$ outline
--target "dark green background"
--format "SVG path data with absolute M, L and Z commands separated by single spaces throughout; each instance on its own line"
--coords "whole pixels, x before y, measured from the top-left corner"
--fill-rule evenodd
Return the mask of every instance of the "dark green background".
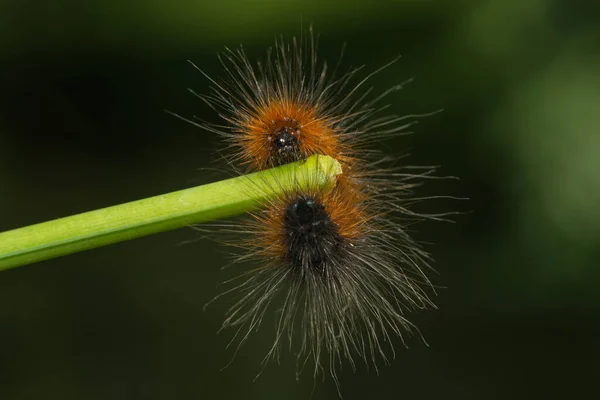
M 472 211 L 451 224 L 425 223 L 415 226 L 415 235 L 436 257 L 439 310 L 413 316 L 430 346 L 410 339 L 408 351 L 396 342 L 397 358 L 377 376 L 375 371 L 341 372 L 344 399 L 533 399 L 594 397 L 600 377 L 600 46 L 600 7 L 597 1 L 496 0 L 492 1 L 168 1 L 1 1 L 0 8 L 0 231 L 220 179 L 224 174 L 197 170 L 210 166 L 217 139 L 164 113 L 163 108 L 216 121 L 216 116 L 185 88 L 205 91 L 209 83 L 185 61 L 189 58 L 214 76 L 220 73 L 216 52 L 243 43 L 253 59 L 261 55 L 278 34 L 293 35 L 312 22 L 322 37 L 320 56 L 334 63 L 344 40 L 348 45 L 344 66 L 365 64 L 369 72 L 401 54 L 403 59 L 372 79 L 376 92 L 414 76 L 415 82 L 389 99 L 393 113 L 422 113 L 442 108 L 446 111 L 421 121 L 413 136 L 390 140 L 385 151 L 399 155 L 411 151 L 410 164 L 442 164 L 440 174 L 460 176 L 460 181 L 430 181 L 422 193 L 470 197 L 470 201 L 437 201 L 422 205 L 428 211 Z M 241 349 L 233 363 L 221 372 L 235 352 L 225 347 L 233 332 L 216 333 L 226 307 L 223 303 L 201 309 L 218 292 L 227 250 L 205 239 L 181 247 L 178 243 L 199 237 L 194 231 L 184 229 L 0 273 L 0 399 L 308 399 L 336 399 L 336 391 L 330 381 L 314 385 L 308 373 L 296 384 L 292 356 L 283 356 L 281 367 L 273 364 L 253 383 L 270 340 L 272 320 Z

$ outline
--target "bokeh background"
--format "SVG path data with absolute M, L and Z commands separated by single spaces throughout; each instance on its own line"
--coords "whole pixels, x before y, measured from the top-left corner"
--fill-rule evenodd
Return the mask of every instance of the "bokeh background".
M 406 350 L 398 340 L 396 360 L 378 372 L 346 368 L 340 376 L 344 399 L 535 399 L 593 397 L 600 375 L 600 2 L 583 0 L 471 0 L 391 1 L 381 0 L 227 1 L 29 1 L 1 0 L 0 11 L 0 231 L 175 190 L 221 178 L 220 173 L 197 170 L 212 166 L 217 138 L 166 114 L 163 109 L 216 121 L 216 116 L 186 88 L 205 91 L 209 83 L 185 61 L 190 59 L 212 75 L 220 75 L 216 52 L 243 44 L 254 60 L 280 35 L 296 35 L 311 23 L 321 35 L 321 58 L 336 62 L 343 41 L 348 44 L 344 66 L 365 64 L 369 72 L 401 54 L 401 60 L 371 79 L 376 92 L 412 77 L 415 81 L 389 99 L 393 113 L 406 114 L 446 109 L 443 113 L 421 120 L 413 135 L 388 141 L 386 152 L 400 155 L 410 151 L 410 164 L 442 165 L 439 174 L 459 176 L 459 181 L 429 181 L 422 193 L 469 197 L 469 201 L 442 200 L 426 204 L 427 210 L 464 212 L 452 224 L 427 222 L 415 226 L 416 236 L 436 258 L 439 309 L 413 316 L 430 346 L 412 338 Z M 253 383 L 271 338 L 269 320 L 226 367 L 235 351 L 225 348 L 233 332 L 217 333 L 226 305 L 216 304 L 203 311 L 203 305 L 218 293 L 227 250 L 207 240 L 178 245 L 199 237 L 195 231 L 183 229 L 0 273 L 0 399 L 337 399 L 331 380 L 313 382 L 307 373 L 296 383 L 293 356 L 284 356 L 280 366 L 273 364 Z

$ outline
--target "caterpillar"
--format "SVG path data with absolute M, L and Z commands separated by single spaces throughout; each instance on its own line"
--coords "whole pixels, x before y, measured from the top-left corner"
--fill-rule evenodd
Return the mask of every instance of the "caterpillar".
M 278 358 L 286 344 L 298 357 L 299 370 L 312 363 L 314 377 L 327 370 L 339 389 L 338 369 L 346 362 L 355 370 L 359 359 L 377 369 L 378 359 L 386 362 L 395 355 L 394 341 L 419 332 L 406 316 L 409 311 L 436 307 L 430 297 L 434 290 L 426 272 L 432 259 L 408 233 L 408 227 L 422 218 L 442 219 L 437 215 L 421 215 L 410 210 L 409 205 L 417 201 L 413 190 L 424 178 L 433 177 L 434 167 L 397 167 L 398 156 L 381 154 L 375 143 L 405 133 L 421 115 L 386 115 L 388 105 L 378 105 L 392 93 L 401 90 L 404 84 L 399 84 L 374 97 L 366 84 L 370 78 L 397 60 L 357 79 L 363 67 L 352 68 L 339 75 L 339 64 L 332 70 L 317 58 L 318 41 L 310 28 L 308 39 L 277 40 L 274 48 L 268 50 L 264 60 L 253 64 L 242 47 L 218 55 L 224 72 L 223 79 L 212 78 L 199 69 L 212 85 L 207 94 L 194 93 L 220 116 L 221 123 L 182 118 L 223 139 L 223 153 L 228 163 L 242 173 L 261 170 L 321 154 L 337 158 L 344 171 L 334 188 L 299 187 L 265 203 L 261 209 L 241 220 L 222 224 L 226 230 L 243 233 L 244 238 L 231 242 L 242 252 L 234 262 L 252 263 L 255 267 L 245 273 L 224 293 L 238 298 L 225 317 L 223 327 L 236 329 L 235 339 L 240 346 L 252 331 L 256 330 L 269 310 L 276 312 L 276 325 L 273 344 L 262 363 Z

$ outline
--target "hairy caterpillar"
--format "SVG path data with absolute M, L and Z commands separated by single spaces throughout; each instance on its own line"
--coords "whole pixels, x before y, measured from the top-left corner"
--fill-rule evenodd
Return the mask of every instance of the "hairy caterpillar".
M 314 364 L 314 376 L 328 370 L 339 389 L 337 371 L 345 359 L 354 370 L 357 358 L 377 368 L 377 359 L 385 360 L 394 355 L 393 339 L 418 331 L 405 315 L 411 310 L 435 307 L 428 294 L 432 288 L 425 272 L 429 267 L 430 257 L 408 234 L 406 226 L 424 218 L 440 219 L 438 215 L 419 215 L 407 207 L 416 200 L 413 190 L 423 178 L 431 177 L 434 168 L 394 167 L 398 157 L 384 155 L 373 145 L 378 141 L 405 133 L 420 115 L 395 116 L 385 114 L 387 106 L 379 106 L 380 101 L 403 86 L 398 84 L 371 99 L 371 90 L 364 85 L 378 70 L 357 80 L 361 68 L 354 68 L 338 75 L 338 67 L 331 70 L 317 58 L 317 44 L 311 30 L 307 40 L 277 41 L 274 49 L 268 50 L 264 61 L 252 64 L 242 48 L 226 51 L 219 56 L 224 72 L 224 79 L 216 80 L 203 73 L 213 83 L 209 94 L 195 94 L 217 112 L 223 121 L 219 124 L 182 118 L 221 137 L 227 162 L 242 172 L 256 171 L 303 159 L 313 154 L 330 155 L 341 163 L 344 172 L 334 188 L 300 187 L 268 202 L 262 209 L 242 220 L 222 224 L 223 229 L 243 233 L 244 239 L 231 243 L 243 251 L 236 261 L 254 263 L 257 267 L 241 275 L 241 283 L 235 283 L 225 294 L 237 295 L 238 301 L 230 308 L 222 328 L 236 328 L 239 345 L 259 326 L 266 312 L 272 308 L 278 310 L 274 343 L 264 360 L 277 359 L 284 343 L 297 354 L 299 365 Z

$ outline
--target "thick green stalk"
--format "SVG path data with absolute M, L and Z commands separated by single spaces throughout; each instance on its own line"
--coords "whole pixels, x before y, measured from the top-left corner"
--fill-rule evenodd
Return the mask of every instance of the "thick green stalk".
M 0 270 L 7 269 L 123 241 L 203 222 L 231 217 L 256 209 L 270 199 L 286 191 L 298 186 L 318 185 L 323 186 L 331 184 L 342 171 L 339 163 L 331 157 L 314 155 L 304 161 L 213 183 L 88 212 L 0 233 Z

